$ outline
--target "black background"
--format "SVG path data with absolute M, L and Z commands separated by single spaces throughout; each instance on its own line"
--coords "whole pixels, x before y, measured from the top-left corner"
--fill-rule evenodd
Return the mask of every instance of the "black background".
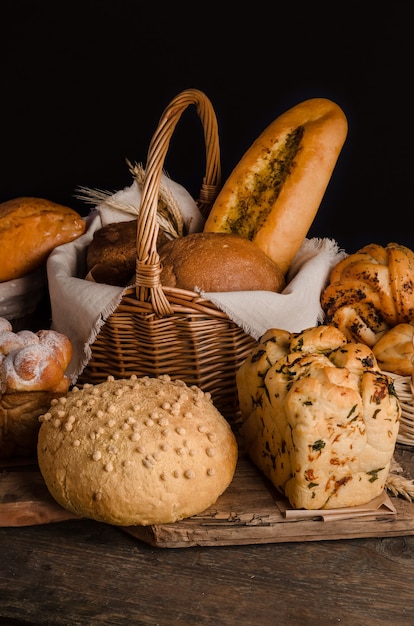
M 349 135 L 309 235 L 334 238 L 350 253 L 366 243 L 396 241 L 414 248 L 412 225 L 412 69 L 413 53 L 410 2 L 374 3 L 252 3 L 147 2 L 124 0 L 85 1 L 80 3 L 2 1 L 0 9 L 1 117 L 1 176 L 0 201 L 23 195 L 45 197 L 71 206 L 85 215 L 91 208 L 76 197 L 81 186 L 114 191 L 132 183 L 125 159 L 145 163 L 148 145 L 165 105 L 182 90 L 191 87 L 203 90 L 213 102 L 219 122 L 224 180 L 259 133 L 282 112 L 301 101 L 313 97 L 328 97 L 340 104 L 349 121 Z M 188 111 L 176 129 L 165 166 L 171 176 L 196 196 L 203 173 L 204 149 L 199 121 Z

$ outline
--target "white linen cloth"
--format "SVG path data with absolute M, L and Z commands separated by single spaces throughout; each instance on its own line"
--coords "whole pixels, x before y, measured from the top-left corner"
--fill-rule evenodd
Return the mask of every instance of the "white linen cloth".
M 305 240 L 292 263 L 287 276 L 287 285 L 281 294 L 264 291 L 212 293 L 201 293 L 212 302 L 247 333 L 257 340 L 270 328 L 278 328 L 287 330 L 291 332 L 299 332 L 309 327 L 314 326 L 323 321 L 323 313 L 320 303 L 320 295 L 327 281 L 332 268 L 345 254 L 334 240 L 326 239 L 311 238 Z
M 86 251 L 95 231 L 107 223 L 131 219 L 131 215 L 104 205 L 95 208 L 87 218 L 87 228 L 85 234 L 74 241 L 57 247 L 48 258 L 47 265 L 48 284 L 51 304 L 52 328 L 71 338 L 73 355 L 67 373 L 73 385 L 91 358 L 91 347 L 106 320 L 116 308 L 122 298 L 125 288 L 96 283 L 84 279 L 86 272 Z M 291 265 L 287 278 L 287 286 L 281 294 L 261 291 L 246 292 L 202 293 L 195 287 L 196 291 L 212 302 L 248 334 L 257 340 L 268 328 L 282 328 L 292 332 L 299 332 L 322 321 L 322 312 L 320 304 L 320 294 L 328 278 L 331 269 L 345 254 L 333 239 L 306 239 Z M 195 202 L 184 188 L 165 177 L 164 183 L 169 185 L 183 213 L 189 232 L 201 231 L 203 223 Z M 118 201 L 139 207 L 140 191 L 135 184 L 115 194 Z

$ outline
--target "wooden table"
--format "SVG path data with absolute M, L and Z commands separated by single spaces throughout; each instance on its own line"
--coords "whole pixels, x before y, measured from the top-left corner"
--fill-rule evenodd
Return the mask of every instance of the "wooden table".
M 235 546 L 195 546 L 184 548 L 155 547 L 138 539 L 121 529 L 89 520 L 74 519 L 41 525 L 0 528 L 0 624 L 30 624 L 54 626 L 101 625 L 198 625 L 221 626 L 238 624 L 242 626 L 324 625 L 339 624 L 343 626 L 414 625 L 414 534 L 391 536 L 285 542 Z M 413 463 L 413 452 L 403 450 L 403 454 Z

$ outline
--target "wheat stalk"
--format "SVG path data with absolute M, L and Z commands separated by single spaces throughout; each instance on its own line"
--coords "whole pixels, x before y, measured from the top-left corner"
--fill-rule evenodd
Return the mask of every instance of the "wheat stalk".
M 138 208 L 134 205 L 122 202 L 114 197 L 115 192 L 97 189 L 93 189 L 81 186 L 78 187 L 79 193 L 75 194 L 77 198 L 82 201 L 92 205 L 106 204 L 108 207 L 137 216 L 138 212 Z
M 173 238 L 182 237 L 185 233 L 185 226 L 181 210 L 172 192 L 161 181 L 159 189 L 159 196 L 157 210 L 157 220 L 161 229 Z M 92 205 L 104 204 L 113 209 L 136 216 L 138 216 L 139 211 L 139 207 L 129 204 L 114 197 L 114 192 L 98 189 L 93 189 L 86 187 L 79 187 L 76 197 L 85 202 Z M 133 164 L 127 160 L 130 171 L 141 190 L 145 176 L 145 170 L 141 164 Z
M 157 211 L 157 218 L 162 229 L 173 237 L 181 237 L 184 233 L 184 223 L 182 213 L 173 194 L 161 181 L 159 188 L 159 197 Z M 142 190 L 145 176 L 145 171 L 142 164 L 133 164 L 127 160 L 127 164 L 132 175 Z
M 410 502 L 414 501 L 414 480 L 406 478 L 398 474 L 390 473 L 388 477 L 385 485 L 387 490 L 391 492 L 392 495 L 402 497 L 406 500 Z

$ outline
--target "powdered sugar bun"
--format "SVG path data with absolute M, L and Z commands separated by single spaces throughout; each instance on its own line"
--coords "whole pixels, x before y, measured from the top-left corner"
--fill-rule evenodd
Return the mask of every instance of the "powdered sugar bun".
M 6 391 L 49 391 L 60 389 L 64 376 L 64 369 L 61 364 L 50 351 L 47 346 L 42 345 L 39 343 L 26 346 L 9 354 L 4 358 L 0 371 L 0 389 L 3 393 Z
M 32 332 L 34 331 L 24 329 L 17 332 L 16 335 L 21 339 L 24 346 L 31 345 L 37 343 L 39 343 L 39 338 L 37 334 L 38 333 Z
M 24 347 L 24 343 L 22 339 L 18 335 L 12 331 L 5 330 L 0 332 L 0 354 L 7 355 L 12 352 L 21 348 Z
M 70 382 L 65 372 L 71 358 L 72 348 L 70 340 L 65 336 L 55 332 L 45 331 L 34 332 L 27 329 L 13 332 L 11 323 L 5 318 L 0 318 L 0 458 L 10 458 L 14 456 L 30 456 L 36 452 L 38 430 L 40 426 L 38 417 L 49 408 L 52 400 L 67 393 Z
M 59 362 L 63 370 L 66 370 L 72 357 L 72 345 L 70 339 L 65 335 L 53 330 L 39 330 L 36 334 L 41 345 L 45 347 Z
M 11 322 L 7 319 L 3 317 L 0 317 L 0 332 L 5 331 L 12 331 L 12 326 Z

